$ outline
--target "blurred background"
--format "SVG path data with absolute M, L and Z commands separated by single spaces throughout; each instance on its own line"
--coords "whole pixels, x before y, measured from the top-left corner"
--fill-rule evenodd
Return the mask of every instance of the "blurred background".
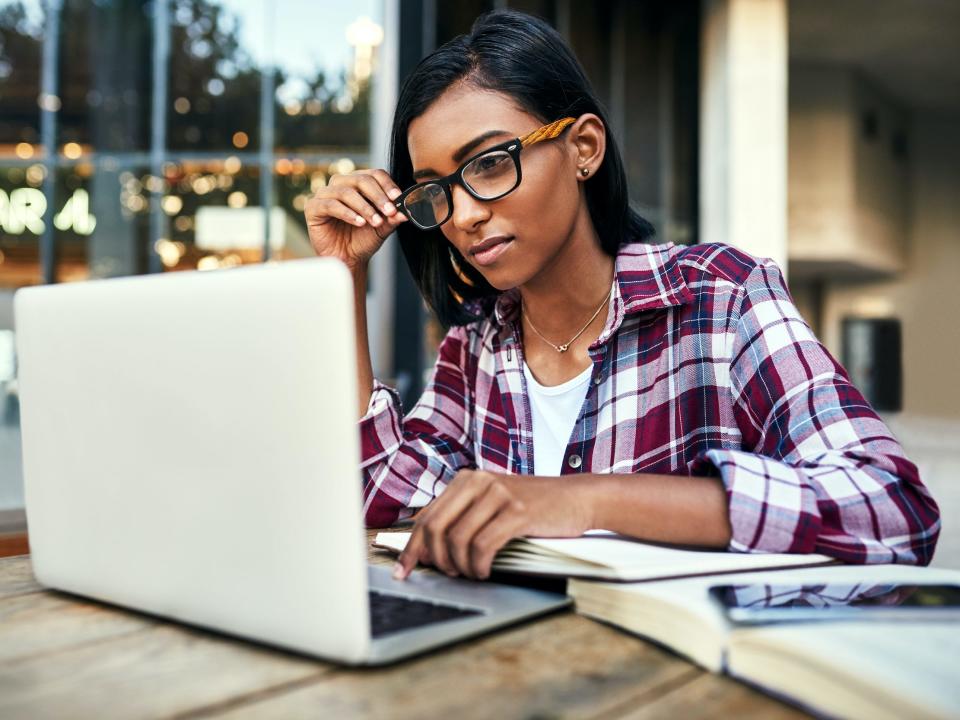
M 960 488 L 960 388 L 950 368 L 960 353 L 960 295 L 953 286 L 960 264 L 960 2 L 952 0 L 360 0 L 344 3 L 331 0 L 0 0 L 0 552 L 22 542 L 24 522 L 13 295 L 20 286 L 137 274 L 217 269 L 312 256 L 302 216 L 305 199 L 335 173 L 386 165 L 388 134 L 399 85 L 422 56 L 468 28 L 484 11 L 507 6 L 535 14 L 554 25 L 573 47 L 609 111 L 614 135 L 625 157 L 633 205 L 657 226 L 659 243 L 726 242 L 780 263 L 803 316 L 894 430 L 942 506 L 945 529 L 934 565 L 960 567 Z M 429 320 L 392 239 L 374 259 L 367 296 L 375 373 L 400 389 L 409 409 L 432 365 L 442 330 Z M 158 452 L 176 449 L 158 439 Z

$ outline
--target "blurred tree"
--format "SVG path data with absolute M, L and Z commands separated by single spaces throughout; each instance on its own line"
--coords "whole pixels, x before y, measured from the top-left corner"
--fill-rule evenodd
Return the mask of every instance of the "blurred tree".
M 0 109 L 0 143 L 37 142 L 39 137 L 39 108 L 37 102 L 40 86 L 40 76 L 42 49 L 42 10 L 36 6 L 37 13 L 32 18 L 23 0 L 18 0 L 0 6 Z
M 248 136 L 248 143 L 243 149 L 249 151 L 259 147 L 260 72 L 249 54 L 240 44 L 239 35 L 240 19 L 223 7 L 208 0 L 174 0 L 170 44 L 168 115 L 168 147 L 175 149 L 223 150 L 234 147 L 232 140 L 235 132 L 242 131 Z
M 169 119 L 169 147 L 177 149 L 195 148 L 207 150 L 233 147 L 233 134 L 239 130 L 247 135 L 246 151 L 259 148 L 259 102 L 261 69 L 240 42 L 239 31 L 243 18 L 208 0 L 175 0 L 171 36 Z M 284 106 L 278 98 L 274 99 L 276 138 L 275 149 L 281 152 L 294 152 L 324 148 L 364 148 L 368 145 L 369 115 L 368 91 L 364 91 L 347 113 L 338 111 L 336 100 L 344 96 L 347 85 L 345 76 L 341 75 L 338 85 L 331 86 L 322 70 L 317 70 L 313 77 L 291 78 L 282 67 L 274 68 L 274 88 L 299 87 L 303 91 Z M 282 5 L 276 5 L 273 11 L 282 12 Z M 274 43 L 282 43 L 282 38 L 275 38 Z

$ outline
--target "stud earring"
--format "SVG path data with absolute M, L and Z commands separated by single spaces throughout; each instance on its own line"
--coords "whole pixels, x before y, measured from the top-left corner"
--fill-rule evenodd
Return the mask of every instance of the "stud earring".
M 590 172 L 588 168 L 581 168 L 580 172 L 583 177 L 589 176 L 589 172 Z

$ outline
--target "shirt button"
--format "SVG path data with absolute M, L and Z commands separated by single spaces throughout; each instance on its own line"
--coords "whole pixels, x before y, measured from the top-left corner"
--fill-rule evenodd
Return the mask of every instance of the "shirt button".
M 599 385 L 601 384 L 603 379 L 602 375 L 597 375 L 594 379 L 593 381 L 595 385 Z
M 573 454 L 568 459 L 568 464 L 570 468 L 576 469 L 580 467 L 582 463 L 582 459 L 579 455 Z

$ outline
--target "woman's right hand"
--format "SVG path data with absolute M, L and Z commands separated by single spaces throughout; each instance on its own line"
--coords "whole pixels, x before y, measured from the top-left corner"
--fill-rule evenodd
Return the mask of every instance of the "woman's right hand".
M 339 258 L 352 272 L 365 269 L 370 259 L 399 224 L 407 220 L 406 216 L 395 208 L 393 201 L 402 193 L 384 169 L 370 169 L 331 177 L 328 185 L 320 189 L 306 204 L 304 211 L 311 244 L 318 255 Z

